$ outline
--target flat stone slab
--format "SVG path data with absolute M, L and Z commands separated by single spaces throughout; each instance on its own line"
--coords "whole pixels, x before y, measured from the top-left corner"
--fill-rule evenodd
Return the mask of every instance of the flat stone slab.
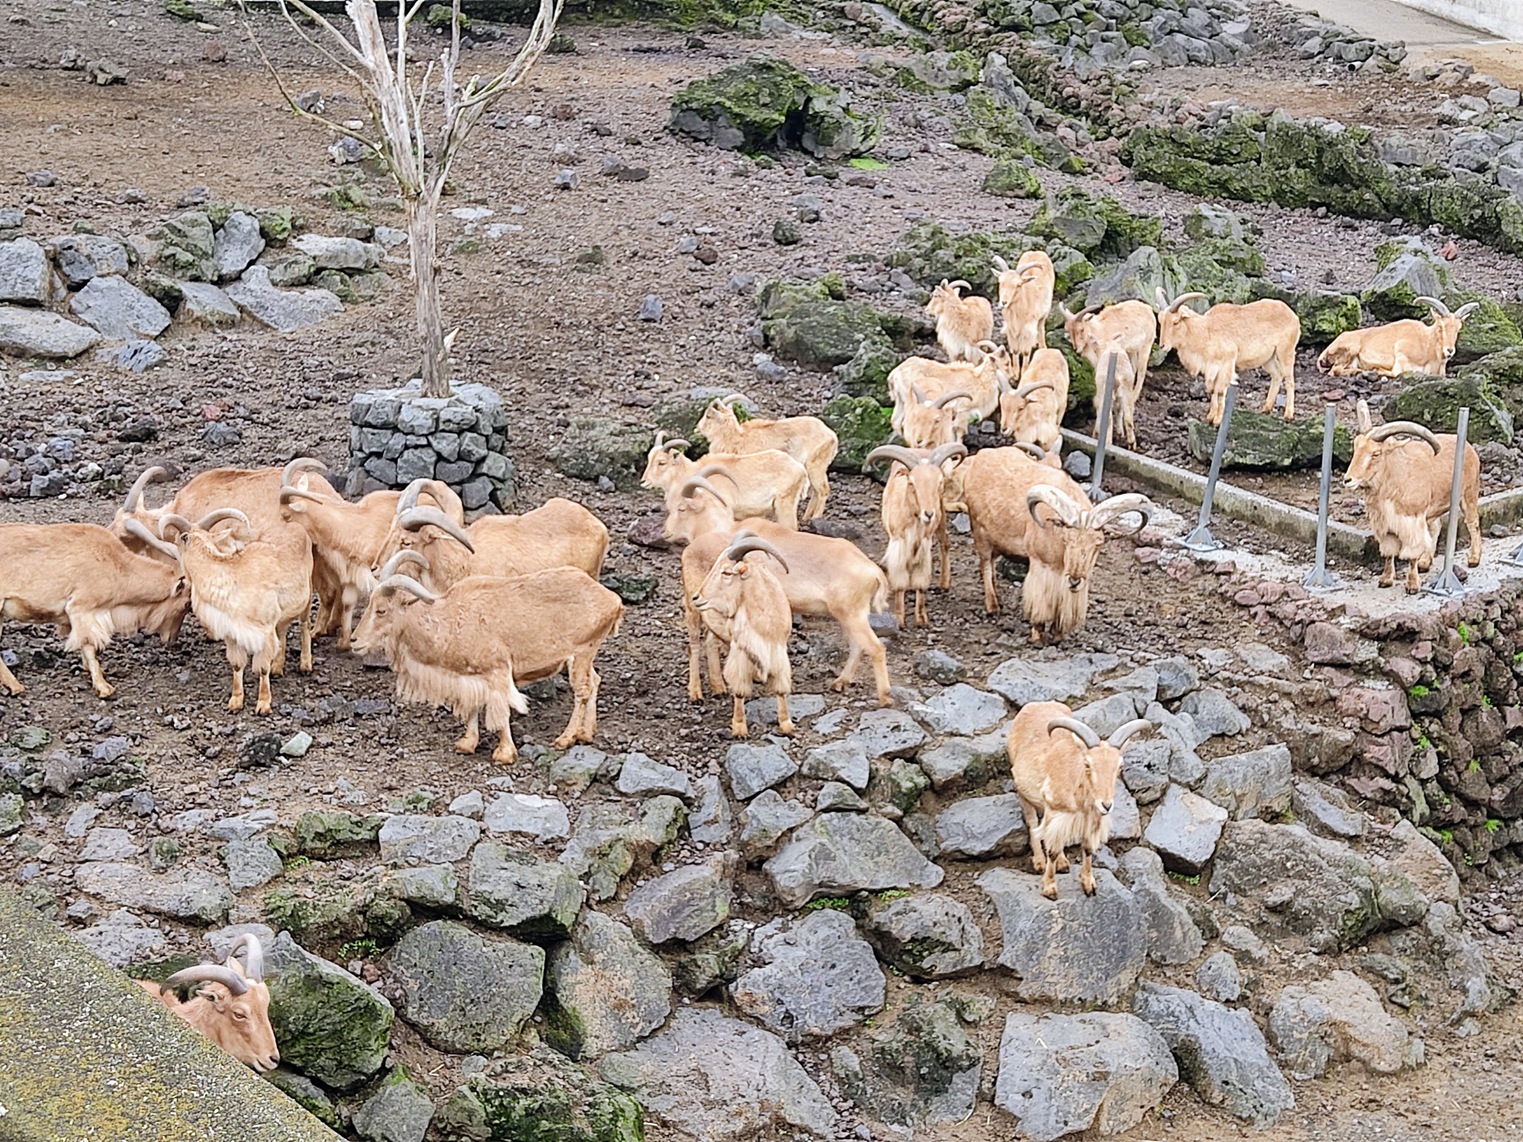
M 1095 674 L 1119 665 L 1119 658 L 1111 654 L 1081 654 L 1069 658 L 1050 661 L 1027 658 L 1013 658 L 998 666 L 988 677 L 988 688 L 1001 694 L 1018 708 L 1027 704 L 1044 701 L 1065 701 L 1084 694 Z
M 936 817 L 936 836 L 942 857 L 982 858 L 1019 855 L 1029 850 L 1029 837 L 1019 797 L 1015 794 L 1001 794 L 992 796 L 969 798 L 952 804 Z
M 860 1022 L 883 1008 L 887 984 L 870 945 L 859 935 L 850 917 L 830 909 L 821 909 L 788 926 L 777 924 L 757 933 L 753 947 L 765 963 L 742 974 L 729 989 L 736 1006 L 791 1043 L 827 1038 Z
M 79 865 L 75 873 L 75 886 L 78 891 L 104 899 L 127 908 L 146 911 L 176 919 L 211 924 L 223 922 L 235 899 L 227 885 L 218 878 L 195 869 L 175 870 L 167 873 L 153 874 L 136 865 L 117 862 L 99 862 Z
M 228 284 L 224 291 L 240 308 L 265 325 L 280 332 L 292 332 L 318 324 L 342 311 L 343 305 L 336 295 L 326 289 L 283 290 L 271 285 L 267 267 L 256 265 L 249 267 L 238 281 Z
M 20 356 L 54 359 L 70 359 L 80 355 L 99 342 L 100 336 L 95 330 L 68 320 L 59 314 L 0 305 L 0 351 Z
M 1229 815 L 1227 810 L 1196 794 L 1171 783 L 1160 804 L 1155 809 L 1144 834 L 1144 840 L 1159 854 L 1167 870 L 1187 875 L 1197 875 L 1213 855 Z
M 1005 719 L 1008 713 L 1006 702 L 1000 695 L 977 689 L 965 683 L 957 683 L 913 708 L 913 713 L 936 735 L 974 736 L 994 729 Z
M 70 311 L 109 339 L 155 338 L 171 324 L 170 314 L 159 302 L 122 278 L 114 276 L 100 276 L 92 279 L 70 299 Z
M 763 866 L 786 907 L 797 908 L 823 892 L 845 893 L 896 888 L 936 888 L 944 878 L 943 870 L 926 859 L 894 823 L 881 817 L 851 813 L 825 813 L 798 827 L 783 848 Z

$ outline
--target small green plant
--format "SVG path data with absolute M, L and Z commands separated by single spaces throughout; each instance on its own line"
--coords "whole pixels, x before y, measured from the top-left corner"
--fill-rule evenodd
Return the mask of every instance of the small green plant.
M 341 959 L 349 959 L 372 960 L 379 954 L 379 949 L 375 940 L 367 937 L 350 941 L 341 946 L 339 953 Z
M 309 867 L 312 863 L 309 857 L 301 855 L 290 857 L 285 863 L 285 868 L 287 872 L 297 871 Z
M 1488 818 L 1485 823 L 1485 827 L 1488 833 L 1494 834 L 1500 830 L 1503 824 L 1501 820 L 1493 818 Z
M 1418 683 L 1412 686 L 1409 691 L 1410 698 L 1418 699 L 1423 698 L 1431 692 L 1428 686 Z
M 859 156 L 849 160 L 848 165 L 858 170 L 882 170 L 887 168 L 888 164 L 871 156 Z
M 1482 694 L 1481 704 L 1483 708 L 1493 708 L 1494 704 L 1493 699 L 1488 695 Z
M 1457 625 L 1456 630 L 1463 644 L 1468 646 L 1471 641 L 1472 633 L 1471 629 L 1465 621 L 1461 620 Z
M 850 905 L 849 899 L 842 897 L 824 897 L 812 901 L 804 906 L 806 910 L 830 909 L 840 911 L 846 911 Z
M 1420 735 L 1417 745 L 1419 749 L 1426 750 L 1432 748 L 1433 744 L 1430 738 L 1425 733 Z
M 1174 879 L 1187 884 L 1196 885 L 1200 884 L 1200 875 L 1187 875 L 1173 872 L 1169 872 L 1169 876 Z
M 910 891 L 903 889 L 888 889 L 876 894 L 875 899 L 881 902 L 886 902 L 910 896 Z
M 1437 831 L 1441 841 L 1446 844 L 1454 844 L 1454 835 L 1452 830 L 1447 828 Z
M 1472 759 L 1467 766 L 1467 772 L 1472 773 L 1480 773 L 1482 768 L 1478 759 Z

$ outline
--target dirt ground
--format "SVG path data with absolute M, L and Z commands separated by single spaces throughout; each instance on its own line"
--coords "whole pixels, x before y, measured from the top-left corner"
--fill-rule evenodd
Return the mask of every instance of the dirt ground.
M 544 58 L 526 89 L 509 93 L 456 168 L 454 206 L 485 205 L 521 229 L 448 259 L 443 278 L 447 313 L 461 324 L 455 376 L 492 383 L 508 402 L 523 507 L 563 494 L 595 510 L 613 532 L 610 570 L 659 578 L 652 601 L 629 607 L 621 634 L 604 651 L 599 747 L 643 750 L 697 774 L 717 772 L 727 741 L 727 707 L 686 703 L 676 556 L 626 542 L 628 527 L 657 503 L 651 493 L 608 493 L 553 473 L 545 456 L 571 416 L 590 411 L 641 422 L 657 397 L 698 385 L 735 385 L 775 413 L 816 412 L 830 393 L 829 377 L 790 370 L 781 382 L 760 381 L 751 367 L 753 300 L 728 287 L 731 273 L 809 277 L 833 268 L 866 279 L 903 230 L 921 215 L 952 226 L 1016 225 L 1030 209 L 977 191 L 989 160 L 947 148 L 921 98 L 884 94 L 888 141 L 911 144 L 912 157 L 866 179 L 811 185 L 799 161 L 771 166 L 683 142 L 664 131 L 670 94 L 681 84 L 752 52 L 755 41 L 707 33 L 698 47 L 685 34 L 634 25 L 569 27 L 579 52 Z M 141 233 L 198 183 L 220 200 L 299 205 L 313 231 L 340 233 L 347 219 L 311 195 L 355 173 L 329 164 L 321 131 L 290 116 L 233 18 L 204 33 L 143 3 L 63 7 L 23 0 L 8 7 L 0 41 L 0 138 L 5 140 L 0 202 L 26 204 L 30 234 L 57 235 L 84 221 L 104 232 Z M 390 696 L 390 677 L 320 644 L 314 674 L 276 679 L 273 718 L 223 713 L 227 682 L 222 649 L 188 633 L 175 647 L 120 640 L 102 658 L 119 697 L 102 704 L 48 632 L 9 625 L 3 635 L 29 693 L 0 701 L 0 740 L 22 725 L 42 724 L 64 743 L 127 733 L 150 760 L 147 786 L 162 812 L 204 806 L 230 813 L 273 804 L 283 817 L 346 797 L 374 806 L 424 785 L 443 802 L 502 775 L 485 754 L 455 756 L 453 719 L 380 701 Z M 87 456 L 122 459 L 128 474 L 165 461 L 186 472 L 219 465 L 256 466 L 312 453 L 341 468 L 347 449 L 347 399 L 354 390 L 404 380 L 414 365 L 403 265 L 376 303 L 353 306 L 312 334 L 284 337 L 258 328 L 166 334 L 170 362 L 140 377 L 106 371 L 82 357 L 69 378 L 21 381 L 15 368 L 0 373 L 5 435 L 44 438 L 67 426 L 83 427 Z M 1263 1137 L 1288 1140 L 1501 1139 L 1515 1133 L 1517 1010 L 1509 1008 L 1467 1039 L 1430 1034 L 1426 1068 L 1394 1079 L 1342 1074 L 1297 1086 L 1298 1110 Z M 1065 648 L 1149 656 L 1252 641 L 1263 636 L 1217 597 L 1136 564 L 1126 543 L 1102 553 L 1090 625 Z M 931 647 L 956 655 L 975 679 L 1026 647 L 1027 628 L 1009 609 L 997 620 L 982 614 L 972 552 L 960 542 L 952 595 L 932 597 L 930 629 L 902 633 L 889 648 L 895 682 L 914 686 L 913 656 Z M 1369 275 L 1384 228 L 1267 207 L 1235 207 L 1257 224 L 1271 273 L 1355 286 Z M 1142 449 L 1177 459 L 1186 415 L 1202 415 L 1205 400 L 1173 364 L 1152 373 L 1139 430 Z M 338 109 L 354 86 L 269 18 L 256 29 L 295 89 L 320 87 Z M 1203 1142 L 1249 1134 L 1178 1089 L 1157 1119 L 1123 1137 Z M 796 692 L 821 693 L 843 654 L 835 632 L 811 621 L 793 644 Z M 287 735 L 305 726 L 317 741 L 306 758 L 265 771 L 237 768 L 238 744 L 250 729 Z M 837 478 L 829 515 L 854 527 L 870 554 L 882 551 L 875 486 L 863 478 Z M 1523 280 L 1518 261 L 1462 240 L 1454 271 L 1461 283 L 1499 293 Z M 835 79 L 866 83 L 846 44 L 785 38 L 765 45 Z M 109 520 L 115 504 L 106 499 L 0 502 L 0 521 Z M 805 189 L 825 198 L 824 216 L 793 249 L 772 243 L 771 225 Z M 1158 212 L 1176 238 L 1191 198 L 1155 186 L 1106 186 L 1134 208 Z M 69 46 L 127 64 L 129 83 L 100 89 L 55 64 Z M 1250 99 L 1266 93 L 1260 69 L 1170 73 L 1209 99 L 1241 82 Z M 515 722 L 520 745 L 549 742 L 570 712 L 565 690 Z M 983 1105 L 969 1122 L 926 1137 L 961 1142 L 1009 1137 L 1009 1119 Z M 127 445 L 110 429 L 122 411 L 159 418 L 157 440 Z M 596 173 L 605 154 L 652 169 L 646 182 L 618 183 Z M 1282 79 L 1277 98 L 1328 98 L 1309 70 Z M 674 251 L 679 238 L 697 231 L 720 253 L 711 267 Z M 242 440 L 219 448 L 203 438 L 209 402 Z M 1320 379 L 1302 356 L 1300 406 L 1315 412 Z M 640 298 L 654 292 L 665 300 L 661 323 L 635 321 Z M 59 176 L 54 189 L 24 188 L 21 173 L 46 167 Z M 511 775 L 518 790 L 540 791 L 543 777 L 525 762 Z M 555 171 L 572 164 L 582 173 L 578 190 L 552 190 Z M 1351 80 L 1343 98 L 1377 107 L 1379 91 Z M 575 256 L 598 245 L 606 267 L 579 273 Z M 487 71 L 508 49 L 482 45 L 471 58 Z M 1509 942 L 1492 940 L 1505 974 L 1516 968 Z M 843 699 L 853 710 L 870 707 L 865 681 Z M 1286 488 L 1286 495 L 1316 494 L 1313 473 Z M 446 218 L 442 245 L 464 237 L 463 223 Z M 992 1053 L 1003 1019 L 979 1028 Z M 1245 407 L 1263 393 L 1258 377 L 1245 382 Z M 226 63 L 206 59 L 211 42 L 226 49 Z M 141 206 L 120 201 L 128 187 L 143 192 Z M 400 217 L 373 211 L 371 221 L 398 226 Z M 908 309 L 912 303 L 888 294 L 873 300 Z

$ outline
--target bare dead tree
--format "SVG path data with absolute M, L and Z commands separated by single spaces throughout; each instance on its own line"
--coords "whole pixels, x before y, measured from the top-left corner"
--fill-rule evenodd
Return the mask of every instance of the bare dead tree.
M 303 0 L 278 0 L 279 8 L 299 37 L 357 82 L 379 138 L 299 105 L 283 78 L 264 50 L 245 15 L 245 29 L 292 111 L 356 142 L 386 166 L 396 183 L 406 210 L 417 322 L 422 353 L 422 390 L 425 397 L 449 395 L 449 354 L 457 329 L 446 336 L 438 282 L 437 219 L 440 201 L 453 164 L 469 134 L 492 104 L 510 88 L 520 84 L 550 43 L 564 0 L 539 0 L 537 17 L 512 63 L 486 81 L 475 75 L 462 84 L 457 80 L 460 52 L 461 0 L 453 0 L 450 41 L 437 60 L 430 61 L 417 79 L 409 72 L 409 29 L 430 0 L 398 0 L 394 47 L 388 48 L 374 0 L 346 0 L 345 10 L 353 29 L 352 39 Z M 443 106 L 436 112 L 431 106 L 430 95 Z M 297 19 L 298 14 L 312 25 L 310 30 Z

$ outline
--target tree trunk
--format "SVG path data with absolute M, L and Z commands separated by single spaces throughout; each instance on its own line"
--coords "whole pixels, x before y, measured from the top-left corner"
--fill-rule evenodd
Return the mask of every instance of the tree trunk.
M 426 397 L 448 397 L 451 391 L 436 259 L 437 199 L 426 191 L 421 196 L 406 198 L 411 266 L 414 282 L 416 313 L 422 359 L 421 365 L 422 395 Z

